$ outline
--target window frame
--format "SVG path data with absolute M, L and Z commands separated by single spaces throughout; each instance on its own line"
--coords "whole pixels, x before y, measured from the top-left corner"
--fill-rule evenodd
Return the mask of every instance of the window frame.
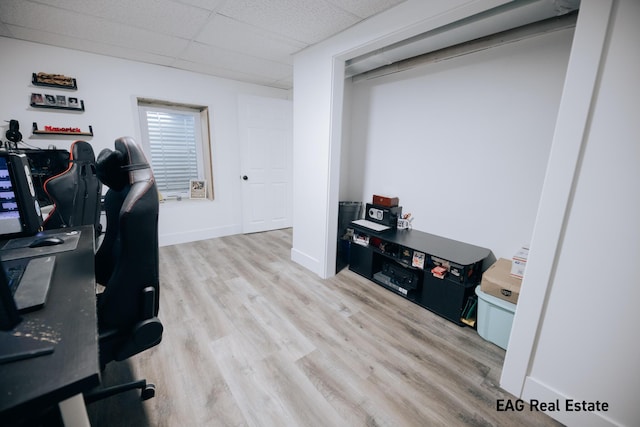
M 142 147 L 153 168 L 147 118 L 147 111 L 156 111 L 168 113 L 188 114 L 193 115 L 195 119 L 194 128 L 196 135 L 196 158 L 198 175 L 197 179 L 206 181 L 207 199 L 214 200 L 214 189 L 212 163 L 210 129 L 209 125 L 208 108 L 204 106 L 177 103 L 151 99 L 142 98 L 138 98 L 137 103 L 140 127 Z M 163 199 L 165 200 L 189 198 L 189 189 L 185 191 L 177 191 L 161 192 Z

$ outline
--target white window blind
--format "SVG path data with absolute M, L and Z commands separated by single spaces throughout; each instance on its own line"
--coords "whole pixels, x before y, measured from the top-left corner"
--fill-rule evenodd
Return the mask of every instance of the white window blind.
M 146 105 L 140 105 L 140 114 L 144 145 L 150 160 L 159 191 L 166 196 L 186 195 L 189 191 L 189 183 L 191 179 L 203 179 L 205 175 L 203 168 L 201 124 L 200 119 L 200 111 L 162 106 Z

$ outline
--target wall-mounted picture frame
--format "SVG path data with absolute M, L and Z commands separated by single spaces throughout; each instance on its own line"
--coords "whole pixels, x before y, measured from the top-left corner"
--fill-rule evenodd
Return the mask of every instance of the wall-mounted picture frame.
M 64 95 L 36 93 L 31 93 L 30 103 L 31 107 L 47 109 L 57 109 L 74 111 L 78 112 L 82 112 L 85 110 L 84 101 L 76 97 L 68 97 Z
M 45 99 L 42 93 L 32 93 L 31 96 L 31 104 L 34 105 L 45 105 Z
M 190 199 L 206 199 L 206 180 L 190 180 Z

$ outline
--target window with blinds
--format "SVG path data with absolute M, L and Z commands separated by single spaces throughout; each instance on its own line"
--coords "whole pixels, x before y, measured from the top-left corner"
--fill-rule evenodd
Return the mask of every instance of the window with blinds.
M 195 107 L 166 105 L 139 102 L 139 108 L 143 145 L 151 163 L 158 189 L 166 197 L 181 197 L 189 194 L 190 180 L 208 180 L 210 186 L 210 174 L 206 167 L 207 162 L 204 153 L 209 153 L 208 140 L 208 135 L 202 136 L 203 125 L 202 121 L 203 109 Z

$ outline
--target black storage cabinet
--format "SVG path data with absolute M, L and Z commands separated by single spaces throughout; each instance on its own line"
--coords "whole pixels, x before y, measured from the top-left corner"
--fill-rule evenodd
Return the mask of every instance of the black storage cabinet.
M 491 250 L 416 230 L 402 230 L 392 229 L 380 233 L 356 224 L 351 224 L 355 234 L 368 237 L 368 246 L 351 243 L 349 269 L 459 325 L 465 325 L 461 320 L 461 315 L 468 298 L 473 296 L 474 288 L 480 283 L 483 265 L 491 257 Z M 406 273 L 417 277 L 419 282 L 406 289 L 402 288 L 402 284 L 379 279 L 387 277 L 384 271 L 391 264 L 396 269 L 406 269 Z M 450 267 L 449 272 L 444 278 L 435 277 L 431 272 L 432 267 L 444 263 Z M 413 265 L 412 260 L 416 251 L 424 260 L 424 264 L 420 266 Z

